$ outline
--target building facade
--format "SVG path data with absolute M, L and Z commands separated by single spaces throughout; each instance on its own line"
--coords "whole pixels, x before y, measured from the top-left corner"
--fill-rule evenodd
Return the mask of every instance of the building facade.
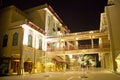
M 1 15 L 0 16 L 1 17 L 0 22 L 1 26 L 0 33 L 0 55 L 0 66 L 1 74 L 23 74 L 40 72 L 44 72 L 45 62 L 45 52 L 47 49 L 47 45 L 49 45 L 46 41 L 46 37 L 44 36 L 52 36 L 64 34 L 69 32 L 68 28 L 64 25 L 62 21 L 52 9 L 49 5 L 45 4 L 34 8 L 35 9 L 26 10 L 25 12 L 20 10 L 14 6 L 12 6 L 5 8 L 0 11 Z M 50 46 L 53 46 L 51 43 Z
M 120 19 L 119 21 L 120 17 L 120 9 L 119 11 L 120 5 L 120 0 L 108 0 L 108 3 L 106 7 L 105 5 L 104 12 L 105 13 L 101 13 L 101 24 L 100 29 L 101 31 L 105 31 L 105 33 L 108 33 L 108 38 L 104 39 L 103 39 L 100 41 L 104 43 L 109 42 L 110 44 L 110 52 L 103 55 L 104 58 L 103 61 L 104 64 L 103 67 L 113 72 L 120 72 L 120 62 L 119 64 L 120 59 L 119 56 L 120 58 L 120 52 L 119 39 L 120 41 L 119 34 L 119 30 L 120 22 L 119 24 Z
M 120 72 L 120 67 L 119 60 L 120 62 L 119 47 L 119 24 L 120 26 L 119 19 L 120 15 L 118 14 L 120 13 L 119 9 L 120 5 L 119 0 L 108 0 L 108 4 L 109 5 L 105 6 L 105 10 L 102 14 L 101 12 L 100 26 L 100 30 L 95 30 L 80 32 L 74 33 L 70 33 L 70 31 L 60 18 L 50 6 L 46 4 L 31 8 L 24 11 L 19 10 L 19 9 L 14 6 L 10 6 L 2 9 L 3 10 L 0 10 L 0 60 L 0 74 L 5 74 L 7 75 L 20 74 L 38 73 L 43 72 L 60 71 L 76 69 L 77 70 L 86 66 L 92 67 L 100 65 L 99 67 L 102 67 L 111 71 L 116 72 Z M 82 45 L 82 41 L 85 41 L 85 43 L 89 43 L 87 45 L 83 44 Z M 92 63 L 88 65 L 87 66 L 87 62 Z

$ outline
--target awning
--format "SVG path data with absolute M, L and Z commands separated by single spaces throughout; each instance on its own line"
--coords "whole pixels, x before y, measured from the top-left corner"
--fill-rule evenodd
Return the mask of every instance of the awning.
M 30 58 L 29 58 L 24 62 L 32 62 Z
M 57 62 L 61 62 L 64 63 L 65 62 L 63 58 L 59 56 L 56 56 L 52 59 Z

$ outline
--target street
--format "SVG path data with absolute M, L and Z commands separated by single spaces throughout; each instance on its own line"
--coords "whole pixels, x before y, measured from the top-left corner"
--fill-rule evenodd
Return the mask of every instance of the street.
M 21 75 L 12 76 L 8 76 L 0 77 L 0 80 L 120 80 L 120 75 L 112 73 L 108 71 L 99 69 L 97 71 L 97 69 L 95 70 L 91 70 L 77 71 L 73 71 L 59 72 L 50 72 L 35 74 Z

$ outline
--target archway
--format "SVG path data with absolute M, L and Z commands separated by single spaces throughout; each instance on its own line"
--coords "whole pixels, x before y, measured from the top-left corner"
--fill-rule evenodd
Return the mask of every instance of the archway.
M 27 72 L 31 73 L 32 71 L 33 64 L 31 60 L 30 59 L 29 57 L 24 63 L 24 71 Z

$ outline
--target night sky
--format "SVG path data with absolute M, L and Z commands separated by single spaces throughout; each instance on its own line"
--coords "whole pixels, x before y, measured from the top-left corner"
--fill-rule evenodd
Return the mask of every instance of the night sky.
M 71 31 L 72 32 L 78 32 L 83 31 L 94 30 L 99 29 L 100 23 L 100 13 L 104 12 L 104 6 L 108 5 L 107 4 L 107 0 L 2 0 L 2 7 L 5 6 L 13 4 L 19 8 L 19 9 L 23 10 L 39 5 L 46 3 L 50 5 L 54 10 L 67 26 Z

